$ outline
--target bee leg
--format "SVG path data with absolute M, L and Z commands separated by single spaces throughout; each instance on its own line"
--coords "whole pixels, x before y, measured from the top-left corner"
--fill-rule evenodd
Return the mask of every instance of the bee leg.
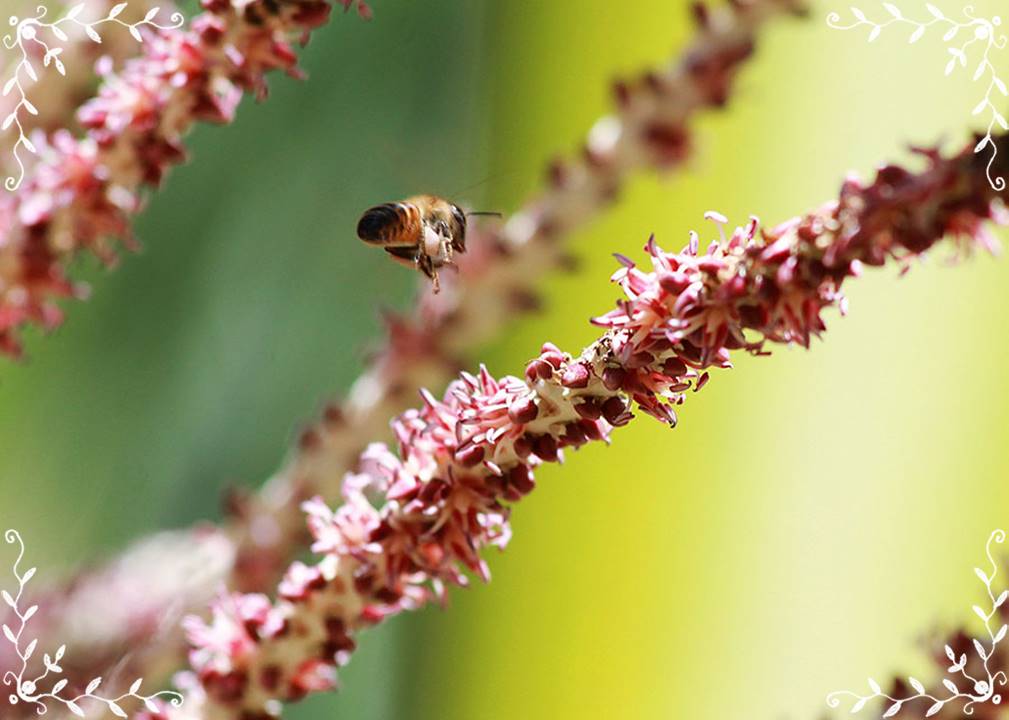
M 433 286 L 433 292 L 436 294 L 440 292 L 440 283 L 438 273 L 430 256 L 420 252 L 416 259 L 416 267 L 428 277 L 432 280 Z

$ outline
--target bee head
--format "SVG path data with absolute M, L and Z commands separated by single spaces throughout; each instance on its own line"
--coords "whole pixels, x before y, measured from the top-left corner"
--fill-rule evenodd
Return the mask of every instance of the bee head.
M 457 238 L 460 245 L 464 246 L 465 240 L 467 222 L 465 212 L 458 206 L 452 203 L 451 208 L 451 214 L 453 226 L 453 236 Z

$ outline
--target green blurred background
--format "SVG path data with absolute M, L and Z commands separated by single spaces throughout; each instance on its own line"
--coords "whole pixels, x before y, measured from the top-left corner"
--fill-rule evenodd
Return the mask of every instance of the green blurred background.
M 927 629 L 965 620 L 982 589 L 972 572 L 991 528 L 1009 525 L 1009 376 L 1006 372 L 1009 262 L 985 256 L 948 268 L 945 248 L 901 280 L 890 267 L 850 285 L 851 315 L 829 318 L 830 333 L 810 351 L 778 349 L 772 358 L 742 358 L 686 404 L 675 431 L 644 418 L 618 433 L 612 447 L 589 447 L 540 472 L 540 487 L 514 514 L 515 537 L 507 553 L 492 559 L 493 583 L 453 594 L 451 608 L 400 617 L 364 636 L 340 694 L 314 698 L 289 711 L 292 718 L 410 719 L 680 717 L 814 718 L 824 714 L 824 694 L 899 670 L 929 674 L 916 643 Z M 256 485 L 278 465 L 295 430 L 358 375 L 366 349 L 380 338 L 379 307 L 407 308 L 417 279 L 354 238 L 355 221 L 365 206 L 419 192 L 437 192 L 481 208 L 511 211 L 538 186 L 547 159 L 574 150 L 595 118 L 610 110 L 609 81 L 667 61 L 691 36 L 685 2 L 374 0 L 375 21 L 340 16 L 317 34 L 304 56 L 308 82 L 276 78 L 267 104 L 246 103 L 233 127 L 201 127 L 192 138 L 192 162 L 172 174 L 136 227 L 145 250 L 111 275 L 85 260 L 77 272 L 93 281 L 94 298 L 68 307 L 68 322 L 50 337 L 30 336 L 27 362 L 0 366 L 0 503 L 3 525 L 20 528 L 43 578 L 51 579 L 151 531 L 219 517 L 219 493 L 231 483 Z M 635 178 L 612 211 L 570 240 L 581 270 L 544 282 L 547 307 L 477 353 L 495 373 L 517 372 L 545 339 L 576 350 L 596 334 L 585 319 L 612 306 L 612 251 L 637 256 L 649 232 L 676 249 L 712 208 L 741 223 L 752 212 L 771 224 L 832 198 L 845 172 L 867 173 L 881 160 L 908 160 L 905 142 L 964 141 L 972 107 L 984 91 L 961 70 L 944 79 L 945 50 L 936 31 L 909 47 L 906 29 L 890 28 L 870 46 L 863 33 L 830 31 L 823 18 L 847 3 L 820 2 L 808 21 L 777 21 L 762 37 L 757 59 L 744 71 L 728 112 L 703 116 L 687 173 Z M 979 16 L 994 13 L 999 2 L 974 2 Z M 1009 49 L 992 57 L 1009 78 Z M 907 0 L 904 11 L 922 15 L 923 5 Z M 873 2 L 861 6 L 878 18 L 885 12 Z M 934 0 L 952 17 L 959 4 Z

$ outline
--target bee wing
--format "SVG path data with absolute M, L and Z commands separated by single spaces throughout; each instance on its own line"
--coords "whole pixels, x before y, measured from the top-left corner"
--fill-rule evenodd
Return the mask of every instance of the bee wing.
M 417 268 L 417 249 L 413 246 L 405 246 L 401 247 L 384 247 L 385 252 L 396 262 L 412 269 Z

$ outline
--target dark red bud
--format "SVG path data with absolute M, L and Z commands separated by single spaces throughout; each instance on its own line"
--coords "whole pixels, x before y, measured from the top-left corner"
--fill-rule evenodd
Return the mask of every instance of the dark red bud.
M 580 417 L 590 420 L 598 419 L 601 415 L 601 408 L 599 403 L 591 398 L 575 404 L 574 408 Z
M 520 398 L 511 403 L 508 411 L 509 417 L 514 423 L 521 424 L 532 422 L 538 415 L 538 407 L 535 401 L 532 397 L 529 396 Z
M 341 649 L 353 650 L 355 646 L 354 642 L 349 635 L 346 624 L 341 618 L 332 616 L 325 619 L 325 627 L 328 640 L 341 645 Z
M 702 2 L 696 2 L 692 4 L 691 9 L 695 21 L 701 29 L 706 29 L 710 24 L 710 12 L 706 5 Z
M 535 482 L 532 469 L 528 466 L 523 464 L 515 467 L 509 472 L 508 480 L 510 485 L 514 487 L 523 495 L 527 494 L 535 488 Z
M 533 442 L 533 452 L 541 459 L 545 461 L 555 461 L 558 457 L 558 445 L 556 439 L 551 435 L 547 434 L 536 437 Z
M 551 364 L 539 358 L 533 360 L 527 365 L 525 373 L 528 382 L 533 383 L 540 379 L 546 379 L 551 377 L 553 368 Z
M 740 275 L 736 275 L 725 284 L 726 292 L 735 297 L 742 296 L 746 290 L 746 281 L 744 276 Z
M 589 381 L 590 375 L 588 368 L 582 363 L 574 363 L 567 366 L 563 372 L 561 379 L 562 384 L 567 388 L 581 389 L 587 387 Z
M 559 369 L 564 362 L 564 355 L 559 351 L 544 351 L 540 356 L 539 360 L 546 362 L 554 369 Z
M 745 327 L 756 328 L 763 327 L 768 321 L 768 314 L 766 310 L 763 306 L 758 306 L 747 305 L 739 307 L 739 315 Z
M 343 423 L 345 419 L 344 413 L 343 412 L 339 405 L 330 403 L 326 407 L 323 414 L 324 421 L 329 425 L 338 425 Z
M 201 673 L 201 679 L 209 695 L 219 702 L 226 704 L 240 699 L 243 695 L 248 682 L 247 674 L 241 670 L 235 670 L 225 673 L 214 670 L 210 670 Z
M 685 363 L 678 358 L 673 357 L 666 360 L 663 365 L 663 371 L 666 376 L 672 378 L 676 378 L 681 376 L 686 373 L 687 367 Z
M 516 502 L 522 498 L 522 493 L 517 490 L 514 486 L 508 485 L 503 488 L 502 493 L 502 497 L 509 502 Z
M 580 425 L 583 433 L 588 440 L 596 441 L 603 439 L 603 433 L 598 423 L 593 420 L 587 419 L 580 420 Z
M 483 461 L 485 453 L 484 448 L 479 445 L 472 444 L 457 450 L 455 454 L 456 460 L 465 467 L 474 467 Z
M 617 396 L 613 396 L 604 402 L 602 408 L 603 417 L 612 425 L 616 425 L 626 410 L 626 404 L 623 399 Z
M 563 444 L 577 447 L 585 444 L 587 440 L 579 422 L 575 421 L 566 425 L 566 431 L 561 440 Z
M 317 449 L 322 443 L 319 433 L 313 428 L 307 428 L 301 432 L 299 439 L 299 448 L 304 451 L 309 451 Z
M 564 187 L 569 174 L 567 167 L 562 160 L 556 159 L 548 164 L 548 181 L 550 185 L 556 188 Z
M 269 691 L 275 691 L 279 686 L 282 675 L 282 670 L 277 664 L 272 664 L 263 668 L 260 674 L 260 683 L 262 687 Z
M 606 367 L 603 371 L 602 379 L 605 387 L 611 391 L 615 391 L 621 388 L 626 377 L 626 373 L 622 368 L 616 367 Z
M 531 441 L 524 435 L 515 440 L 513 444 L 514 451 L 518 457 L 524 459 L 532 453 L 533 446 Z

